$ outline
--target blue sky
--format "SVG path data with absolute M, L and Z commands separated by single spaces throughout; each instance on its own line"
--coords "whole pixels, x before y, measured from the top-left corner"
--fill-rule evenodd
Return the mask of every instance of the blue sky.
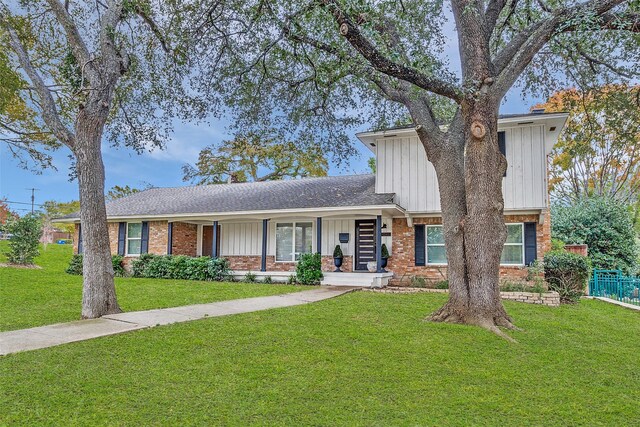
M 180 186 L 189 184 L 182 181 L 182 166 L 186 163 L 194 163 L 201 148 L 223 141 L 231 136 L 227 131 L 228 121 L 212 121 L 206 125 L 199 125 L 175 123 L 173 135 L 163 151 L 144 152 L 141 156 L 126 148 L 113 148 L 103 143 L 103 155 L 106 172 L 106 182 L 105 186 L 107 190 L 115 185 L 143 188 L 147 183 L 157 187 Z M 0 198 L 6 198 L 10 201 L 30 202 L 30 188 L 36 188 L 36 203 L 41 203 L 47 200 L 68 201 L 78 199 L 77 182 L 69 182 L 69 150 L 63 147 L 54 154 L 57 171 L 46 171 L 38 175 L 20 168 L 17 162 L 12 158 L 4 146 L 0 145 Z M 339 169 L 334 166 L 329 170 L 330 175 L 364 173 L 368 171 L 367 160 L 372 154 L 356 139 L 355 132 L 351 139 L 360 153 L 349 160 L 348 165 Z M 530 98 L 523 99 L 520 89 L 514 87 L 504 100 L 500 113 L 527 113 L 530 107 L 543 99 Z M 448 37 L 443 54 L 447 57 L 451 70 L 460 75 L 460 70 L 457 40 L 451 19 L 445 25 L 444 32 Z M 27 205 L 12 204 L 12 208 L 30 209 Z M 366 127 L 356 131 L 365 131 Z

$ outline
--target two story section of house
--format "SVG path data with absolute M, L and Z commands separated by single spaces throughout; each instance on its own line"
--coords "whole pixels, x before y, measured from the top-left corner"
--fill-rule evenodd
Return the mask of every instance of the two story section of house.
M 441 225 L 440 201 L 435 171 L 428 159 L 414 129 L 409 127 L 360 133 L 356 136 L 376 157 L 375 175 L 356 175 L 251 183 L 242 183 L 170 188 L 152 188 L 109 203 L 107 208 L 112 252 L 131 259 L 143 253 L 223 257 L 227 258 L 235 275 L 240 277 L 249 272 L 279 280 L 287 280 L 295 271 L 297 261 L 302 253 L 317 252 L 321 254 L 326 284 L 373 286 L 383 286 L 391 279 L 409 279 L 415 275 L 437 281 L 446 279 L 446 256 Z M 524 268 L 550 248 L 550 226 L 548 188 L 548 157 L 566 121 L 567 114 L 533 114 L 501 116 L 499 123 L 500 146 L 509 163 L 503 186 L 508 237 L 502 256 L 501 276 L 516 278 L 526 275 Z M 75 251 L 82 252 L 81 228 L 77 214 L 63 220 L 76 223 Z M 344 255 L 341 272 L 336 272 L 332 255 L 338 244 Z M 383 244 L 390 255 L 385 266 Z

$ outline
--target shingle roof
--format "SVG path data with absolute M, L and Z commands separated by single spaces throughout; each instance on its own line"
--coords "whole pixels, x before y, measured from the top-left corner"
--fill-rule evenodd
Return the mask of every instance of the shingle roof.
M 205 214 L 248 211 L 262 211 L 287 209 L 392 205 L 394 193 L 375 193 L 375 175 L 361 175 L 338 176 L 275 181 L 161 188 L 151 188 L 106 204 L 107 217 L 185 214 Z M 77 213 L 63 217 L 67 219 L 79 218 Z

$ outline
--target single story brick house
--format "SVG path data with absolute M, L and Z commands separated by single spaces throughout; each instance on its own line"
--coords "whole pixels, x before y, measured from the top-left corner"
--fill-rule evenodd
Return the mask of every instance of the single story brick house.
M 340 176 L 277 181 L 163 188 L 153 188 L 107 203 L 107 212 L 112 253 L 123 255 L 128 261 L 142 253 L 226 257 L 236 277 L 252 272 L 259 276 L 271 276 L 273 280 L 286 280 L 295 270 L 297 260 L 301 253 L 320 252 L 326 284 L 373 286 L 383 286 L 393 279 L 397 280 L 420 276 L 435 280 L 446 279 L 446 257 L 442 233 L 439 195 L 434 168 L 429 161 L 413 127 L 358 133 L 358 138 L 376 158 L 376 174 Z M 524 268 L 550 248 L 550 227 L 548 185 L 548 157 L 568 117 L 562 113 L 533 113 L 522 115 L 501 116 L 499 123 L 500 144 L 509 164 L 504 180 L 505 222 L 508 227 L 508 237 L 502 257 L 501 276 L 519 279 L 527 274 Z M 343 273 L 335 273 L 332 255 L 336 245 L 340 245 L 344 254 Z M 83 251 L 78 215 L 70 215 L 62 220 L 76 223 L 75 252 Z M 380 246 L 386 244 L 391 256 L 385 271 L 380 268 Z M 367 263 L 376 261 L 377 272 L 369 273 Z

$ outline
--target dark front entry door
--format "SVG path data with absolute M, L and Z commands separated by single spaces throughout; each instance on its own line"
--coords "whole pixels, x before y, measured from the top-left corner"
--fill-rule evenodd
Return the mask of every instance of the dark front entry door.
M 202 256 L 212 256 L 213 236 L 213 226 L 208 226 L 204 225 L 202 229 Z M 220 253 L 220 225 L 218 225 L 218 235 L 217 250 L 218 256 Z
M 367 262 L 376 260 L 375 233 L 375 220 L 356 220 L 356 229 L 355 233 L 356 237 L 355 248 L 356 261 L 355 266 L 355 270 L 367 270 Z

